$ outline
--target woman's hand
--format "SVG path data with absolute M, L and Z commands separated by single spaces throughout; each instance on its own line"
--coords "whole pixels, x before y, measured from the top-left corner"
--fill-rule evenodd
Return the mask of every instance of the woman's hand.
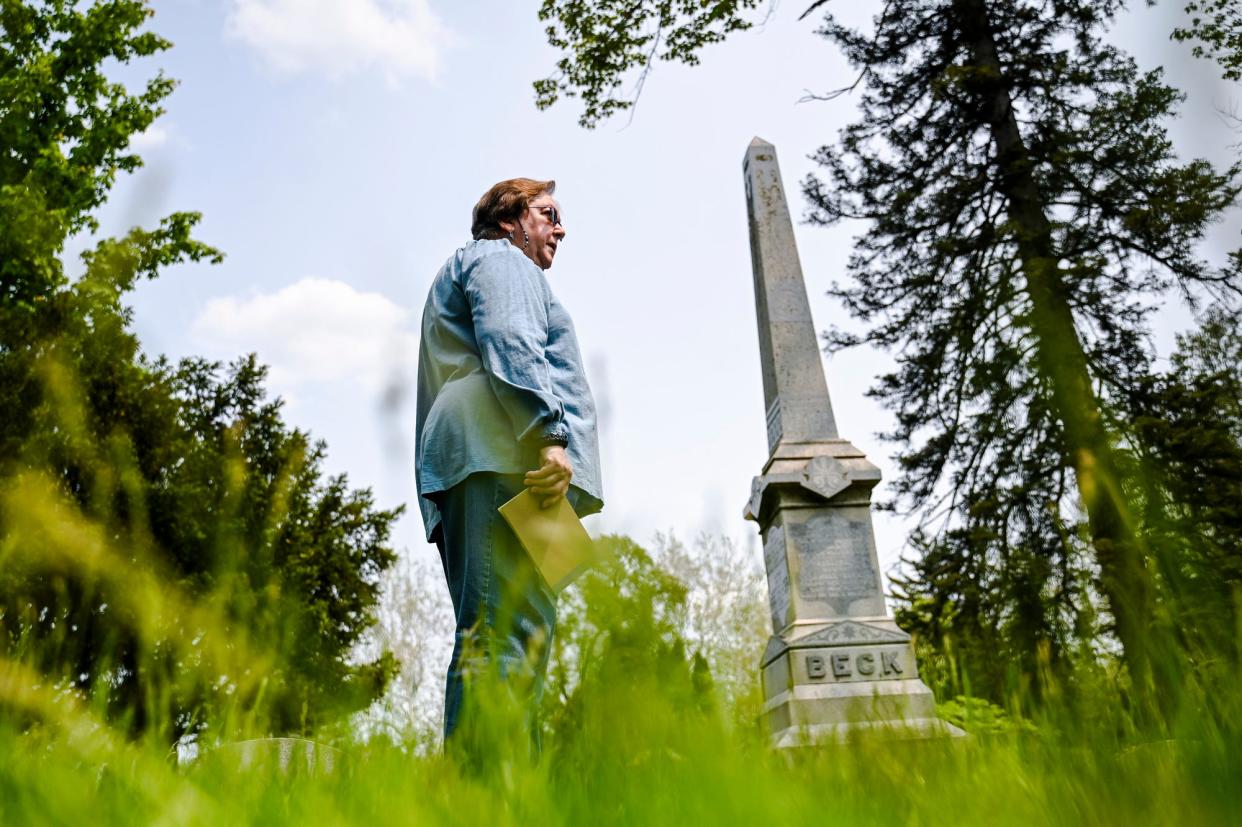
M 557 444 L 541 448 L 539 453 L 540 467 L 537 471 L 526 472 L 524 484 L 535 496 L 540 497 L 542 508 L 548 508 L 556 504 L 566 493 L 573 475 L 573 469 L 565 449 Z

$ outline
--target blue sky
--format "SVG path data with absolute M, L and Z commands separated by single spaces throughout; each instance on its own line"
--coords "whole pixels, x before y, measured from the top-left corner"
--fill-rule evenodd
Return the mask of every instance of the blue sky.
M 854 78 L 837 52 L 797 18 L 801 5 L 781 3 L 766 25 L 705 51 L 701 67 L 658 66 L 635 112 L 591 132 L 579 129 L 574 101 L 536 112 L 530 83 L 550 72 L 557 56 L 544 42 L 535 2 L 447 2 L 443 0 L 155 0 L 152 28 L 176 43 L 169 53 L 123 70 L 124 78 L 145 78 L 157 67 L 181 82 L 163 118 L 138 141 L 148 165 L 120 183 L 104 215 L 102 233 L 116 234 L 175 210 L 202 210 L 201 238 L 227 252 L 224 265 L 175 267 L 133 296 L 136 328 L 147 352 L 229 359 L 252 350 L 271 367 L 271 389 L 287 400 L 287 419 L 329 443 L 328 469 L 374 489 L 381 506 L 413 501 L 413 379 L 418 319 L 430 280 L 453 250 L 468 240 L 470 207 L 492 182 L 518 175 L 556 179 L 568 236 L 549 275 L 554 290 L 573 315 L 601 413 L 606 510 L 587 522 L 591 531 L 624 531 L 642 542 L 670 529 L 686 540 L 703 530 L 753 544 L 756 530 L 740 518 L 751 482 L 767 456 L 741 165 L 744 149 L 756 134 L 776 144 L 794 215 L 804 209 L 796 183 L 814 168 L 806 157 L 854 117 L 855 99 L 799 104 L 802 95 L 846 85 Z M 1232 107 L 1236 91 L 1166 38 L 1177 11 L 1139 6 L 1114 34 L 1147 68 L 1165 64 L 1175 85 L 1193 93 L 1172 132 L 1185 155 L 1228 160 L 1238 139 L 1216 111 Z M 888 365 L 885 355 L 859 349 L 824 360 L 840 431 L 893 478 L 890 448 L 876 437 L 891 421 L 863 392 Z M 797 227 L 796 231 L 818 327 L 851 322 L 822 292 L 843 273 L 855 227 Z M 886 570 L 897 559 L 906 529 L 896 517 L 876 515 L 879 551 Z M 393 539 L 414 554 L 431 557 L 414 507 Z M 1156 342 L 1164 349 L 1188 315 L 1174 307 L 1162 314 Z M 1213 234 L 1213 255 L 1238 245 L 1236 216 Z M 864 22 L 879 4 L 855 0 L 837 10 L 848 20 Z

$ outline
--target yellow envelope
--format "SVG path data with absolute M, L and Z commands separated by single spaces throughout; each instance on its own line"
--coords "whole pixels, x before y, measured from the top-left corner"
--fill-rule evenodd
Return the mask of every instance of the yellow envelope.
M 500 513 L 513 530 L 549 586 L 556 592 L 560 592 L 581 574 L 595 559 L 594 544 L 567 499 L 563 497 L 552 507 L 545 509 L 541 507 L 540 500 L 527 489 L 499 507 Z

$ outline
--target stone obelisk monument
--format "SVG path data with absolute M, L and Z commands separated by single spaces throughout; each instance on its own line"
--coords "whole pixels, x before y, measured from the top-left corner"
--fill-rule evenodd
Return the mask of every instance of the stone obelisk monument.
M 955 729 L 935 718 L 932 693 L 919 678 L 910 639 L 890 618 L 885 604 L 870 511 L 870 492 L 880 479 L 879 469 L 837 432 L 774 146 L 757 138 L 748 147 L 744 164 L 769 453 L 762 474 L 755 478 L 745 517 L 759 522 L 763 541 L 773 632 L 761 661 L 766 720 L 776 747 L 845 737 L 857 729 L 894 728 L 905 734 L 949 733 Z

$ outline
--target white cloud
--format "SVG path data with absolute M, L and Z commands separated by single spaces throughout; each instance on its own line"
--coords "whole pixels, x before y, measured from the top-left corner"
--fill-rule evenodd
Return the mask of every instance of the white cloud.
M 359 291 L 341 281 L 308 277 L 274 293 L 253 295 L 245 298 L 226 297 L 210 300 L 193 324 L 191 334 L 203 350 L 222 358 L 231 358 L 246 352 L 256 352 L 261 362 L 269 365 L 271 385 L 284 394 L 309 383 L 360 383 L 368 392 L 377 392 L 387 383 L 411 373 L 419 343 L 411 312 L 378 293 Z
M 273 68 L 287 73 L 320 72 L 335 77 L 374 67 L 382 71 L 392 82 L 413 75 L 431 79 L 437 75 L 442 49 L 451 42 L 451 34 L 431 10 L 427 0 L 231 0 L 227 32 L 256 50 Z
M 142 151 L 154 149 L 166 143 L 169 136 L 167 130 L 152 123 L 146 130 L 131 137 L 130 142 L 131 148 Z

